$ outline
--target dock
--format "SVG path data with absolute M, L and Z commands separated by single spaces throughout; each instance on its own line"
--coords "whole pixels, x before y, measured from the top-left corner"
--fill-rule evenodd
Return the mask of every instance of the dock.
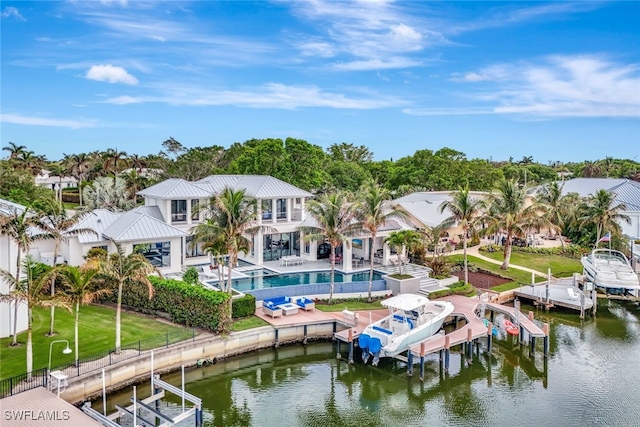
M 594 301 L 589 295 L 589 291 L 584 292 L 578 287 L 575 279 L 571 278 L 558 279 L 533 285 L 523 286 L 514 291 L 514 295 L 520 299 L 532 301 L 534 305 L 549 309 L 555 306 L 582 312 L 592 309 L 594 305 Z

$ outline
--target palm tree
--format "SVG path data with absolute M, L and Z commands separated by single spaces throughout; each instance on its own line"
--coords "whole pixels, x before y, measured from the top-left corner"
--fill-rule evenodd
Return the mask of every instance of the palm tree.
M 489 234 L 501 232 L 506 233 L 503 255 L 504 261 L 500 268 L 504 270 L 508 270 L 512 249 L 512 238 L 517 237 L 524 237 L 531 228 L 554 227 L 544 215 L 544 207 L 534 199 L 529 205 L 527 187 L 520 187 L 516 181 L 503 179 L 498 184 L 497 188 L 489 197 L 488 211 L 478 220 L 489 225 L 482 231 Z
M 420 230 L 422 236 L 428 248 L 433 246 L 432 259 L 435 259 L 437 252 L 438 247 L 441 239 L 446 232 L 453 224 L 453 222 L 447 219 L 446 219 L 437 225 L 432 227 L 427 226 L 423 229 Z
M 9 141 L 8 145 L 2 148 L 3 151 L 7 151 L 9 154 L 9 159 L 16 159 L 21 157 L 24 152 L 26 152 L 26 146 L 22 145 L 17 145 L 16 143 L 10 142 Z
M 561 243 L 561 246 L 564 251 L 564 239 L 562 235 L 564 229 L 575 217 L 577 206 L 574 202 L 573 196 L 566 195 L 562 195 L 563 184 L 561 187 L 556 180 L 550 184 L 543 187 L 539 193 L 539 201 L 545 205 L 547 209 L 545 214 L 550 223 L 553 224 Z
M 118 151 L 118 148 L 112 149 L 111 148 L 106 150 L 104 154 L 105 160 L 105 169 L 113 171 L 114 175 L 117 175 L 119 171 L 118 168 L 119 164 L 126 161 L 127 153 L 123 151 Z
M 409 252 L 413 250 L 423 242 L 419 232 L 412 230 L 402 230 L 400 231 L 392 232 L 385 240 L 386 243 L 397 250 L 400 249 L 400 253 L 404 253 L 405 250 Z M 401 256 L 398 256 L 398 262 L 399 270 L 398 274 L 402 275 L 404 274 L 403 269 L 404 262 Z
M 627 206 L 623 203 L 617 203 L 616 197 L 615 193 L 610 193 L 603 189 L 596 192 L 592 197 L 588 198 L 584 214 L 580 219 L 583 225 L 592 224 L 596 225 L 596 246 L 606 229 L 612 232 L 620 233 L 620 227 L 619 222 L 623 221 L 629 224 L 631 223 L 630 217 L 620 212 L 627 210 Z
M 257 225 L 256 208 L 255 201 L 246 195 L 244 190 L 235 190 L 231 188 L 225 188 L 210 201 L 210 205 L 202 209 L 204 216 L 204 221 L 192 229 L 193 244 L 201 243 L 206 247 L 210 247 L 212 251 L 215 245 L 222 241 L 228 255 L 227 266 L 227 284 L 223 289 L 229 296 L 227 310 L 222 310 L 220 322 L 221 331 L 226 332 L 230 328 L 232 309 L 232 270 L 238 259 L 238 254 L 250 250 L 251 242 L 246 236 L 257 233 L 260 229 L 269 229 L 266 227 Z
M 100 208 L 109 210 L 115 212 L 127 210 L 135 206 L 135 200 L 130 199 L 130 194 L 125 180 L 120 177 L 101 177 L 95 179 L 92 186 L 87 186 L 84 190 L 84 199 L 85 203 L 84 210 L 90 210 Z
M 371 302 L 372 298 L 373 265 L 374 255 L 373 247 L 378 231 L 388 220 L 396 218 L 406 218 L 404 212 L 395 210 L 389 202 L 390 198 L 389 191 L 372 182 L 364 186 L 361 191 L 362 195 L 356 206 L 356 214 L 357 224 L 370 234 L 372 243 L 369 249 L 369 255 L 370 267 L 369 278 L 368 301 Z
M 48 207 L 48 211 L 41 220 L 40 226 L 43 227 L 43 231 L 52 237 L 55 241 L 53 257 L 55 265 L 57 260 L 61 244 L 67 241 L 69 237 L 85 234 L 97 234 L 94 229 L 77 227 L 78 223 L 88 214 L 85 212 L 79 212 L 69 217 L 66 210 L 52 204 Z M 55 334 L 54 330 L 55 306 L 51 306 L 49 337 Z M 53 279 L 50 288 L 52 298 L 55 294 L 55 281 Z
M 25 273 L 24 279 L 18 280 L 7 271 L 0 269 L 0 278 L 10 285 L 12 291 L 7 295 L 0 296 L 0 300 L 8 300 L 12 301 L 17 305 L 26 303 L 28 308 L 27 339 L 26 360 L 28 380 L 30 379 L 33 368 L 32 320 L 32 309 L 36 307 L 57 306 L 69 309 L 69 305 L 67 301 L 61 298 L 57 298 L 47 299 L 46 288 L 51 281 L 52 271 L 46 271 L 44 264 L 38 263 L 29 255 L 23 259 L 22 265 Z
M 115 344 L 116 352 L 119 353 L 121 345 L 121 314 L 122 294 L 124 286 L 132 286 L 137 284 L 141 284 L 147 286 L 150 299 L 153 294 L 153 286 L 147 276 L 153 273 L 159 273 L 141 254 L 133 253 L 126 255 L 121 245 L 116 244 L 117 251 L 102 258 L 90 259 L 88 268 L 95 268 L 99 270 L 101 279 L 108 284 L 117 287 L 116 328 L 116 340 Z
M 143 157 L 136 154 L 134 154 L 129 157 L 129 160 L 131 164 L 131 168 L 135 170 L 139 175 L 142 171 L 147 165 L 146 159 Z
M 75 354 L 75 365 L 78 366 L 79 352 L 79 316 L 80 306 L 89 304 L 99 297 L 111 292 L 107 289 L 99 289 L 95 290 L 95 286 L 99 281 L 98 276 L 99 270 L 86 265 L 82 267 L 70 266 L 65 266 L 58 269 L 55 277 L 59 277 L 67 290 L 67 294 L 71 299 L 71 304 L 75 306 L 75 319 L 74 332 Z
M 51 238 L 51 235 L 44 233 L 37 234 L 31 233 L 31 228 L 42 229 L 40 219 L 30 211 L 30 206 L 26 206 L 22 212 L 14 211 L 12 215 L 0 216 L 0 235 L 5 235 L 15 243 L 18 248 L 16 260 L 16 265 L 15 284 L 20 282 L 22 265 L 21 258 L 22 253 L 27 253 L 34 241 L 42 240 Z M 14 314 L 14 328 L 12 345 L 17 345 L 17 331 L 18 305 L 16 302 Z
M 342 192 L 333 193 L 323 195 L 317 200 L 312 200 L 307 203 L 306 207 L 309 214 L 316 222 L 318 226 L 310 226 L 298 227 L 305 234 L 304 239 L 307 241 L 327 241 L 331 248 L 330 292 L 329 305 L 333 303 L 333 297 L 335 273 L 335 252 L 337 247 L 343 244 L 349 245 L 349 236 L 355 234 L 356 212 L 356 205 L 350 201 L 350 196 Z
M 63 203 L 62 196 L 62 179 L 65 175 L 68 169 L 61 163 L 52 163 L 47 166 L 51 176 L 56 176 L 59 178 L 58 182 L 57 191 L 54 191 L 58 201 L 61 208 Z
M 83 153 L 66 156 L 69 170 L 72 176 L 74 176 L 78 181 L 79 203 L 81 207 L 83 203 L 82 190 L 82 183 L 87 173 L 91 167 L 91 161 L 88 155 Z
M 468 185 L 452 194 L 452 199 L 444 201 L 439 207 L 440 214 L 447 209 L 453 214 L 448 218 L 449 221 L 456 222 L 462 230 L 464 270 L 464 277 L 465 283 L 468 283 L 467 241 L 469 233 L 473 231 L 478 223 L 479 214 L 485 207 L 484 201 L 470 195 L 469 187 Z

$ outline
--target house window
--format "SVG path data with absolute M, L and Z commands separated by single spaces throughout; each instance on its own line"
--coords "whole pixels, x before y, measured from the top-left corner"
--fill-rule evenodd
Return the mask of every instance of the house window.
M 277 199 L 276 205 L 277 207 L 277 219 L 286 219 L 287 215 L 287 204 L 288 200 L 286 199 Z
M 187 218 L 187 200 L 171 200 L 171 214 L 172 222 L 186 222 Z
M 304 244 L 304 253 L 306 254 L 310 254 L 310 243 L 309 241 L 305 241 Z
M 191 215 L 192 221 L 199 221 L 199 200 L 195 199 L 191 199 Z
M 142 255 L 155 267 L 169 267 L 171 264 L 170 260 L 171 256 L 170 246 L 170 242 L 155 242 L 151 243 L 134 244 L 134 252 Z
M 272 218 L 272 201 L 270 200 L 262 200 L 261 202 L 262 218 L 264 220 L 271 220 Z
M 197 245 L 192 245 L 193 236 L 187 236 L 186 239 L 185 251 L 185 255 L 187 258 L 198 257 L 206 255 L 202 248 L 202 244 L 201 243 L 195 244 Z

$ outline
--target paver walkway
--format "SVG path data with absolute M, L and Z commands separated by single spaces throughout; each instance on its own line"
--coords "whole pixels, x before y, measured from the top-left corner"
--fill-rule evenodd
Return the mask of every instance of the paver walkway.
M 481 242 L 481 245 L 467 248 L 467 255 L 476 257 L 490 263 L 498 265 L 502 265 L 502 261 L 495 260 L 491 258 L 485 256 L 480 253 L 479 248 L 483 245 Z M 547 273 L 538 271 L 530 268 L 517 265 L 510 263 L 508 267 L 512 268 L 533 273 L 537 276 L 547 278 Z M 544 241 L 545 243 L 543 247 L 548 247 L 559 246 L 561 242 L 552 241 Z M 463 254 L 463 250 L 461 249 L 450 252 L 450 254 Z

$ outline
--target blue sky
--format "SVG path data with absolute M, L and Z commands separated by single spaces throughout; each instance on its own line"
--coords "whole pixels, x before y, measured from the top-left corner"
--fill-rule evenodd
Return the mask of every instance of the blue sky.
M 11 141 L 57 160 L 64 153 L 87 152 L 111 147 L 137 154 L 157 153 L 169 135 L 187 146 L 228 145 L 254 138 L 300 138 L 324 147 L 342 142 L 368 146 L 378 159 L 397 159 L 421 149 L 454 148 L 473 158 L 501 160 L 531 156 L 538 162 L 595 160 L 607 157 L 640 159 L 640 2 L 452 2 L 368 1 L 343 2 L 321 1 L 197 1 L 193 2 L 101 1 L 1 1 L 2 62 L 1 93 L 2 146 Z

